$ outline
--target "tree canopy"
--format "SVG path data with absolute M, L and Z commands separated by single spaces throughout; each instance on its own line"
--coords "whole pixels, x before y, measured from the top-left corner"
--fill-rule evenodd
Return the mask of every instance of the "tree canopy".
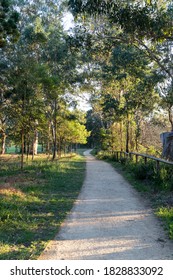
M 23 164 L 24 154 L 35 156 L 37 149 L 37 144 L 41 144 L 45 153 L 52 153 L 53 160 L 64 151 L 70 150 L 75 147 L 77 143 L 95 145 L 108 149 L 138 150 L 144 146 L 144 124 L 149 123 L 153 126 L 158 115 L 167 117 L 169 127 L 162 125 L 166 129 L 173 129 L 173 93 L 172 89 L 173 79 L 172 69 L 173 31 L 172 19 L 173 11 L 172 1 L 137 1 L 99 0 L 95 1 L 87 0 L 52 1 L 42 0 L 33 1 L 25 0 L 16 0 L 6 1 L 2 0 L 0 14 L 1 19 L 0 34 L 1 38 L 0 45 L 2 57 L 1 63 L 0 122 L 0 131 L 1 153 L 5 153 L 5 147 L 14 144 L 21 151 Z M 87 93 L 90 97 L 90 102 L 92 109 L 86 113 L 79 111 L 77 105 L 78 95 L 82 96 L 83 100 Z M 71 30 L 65 30 L 63 23 L 63 17 L 69 13 L 73 13 L 74 23 Z

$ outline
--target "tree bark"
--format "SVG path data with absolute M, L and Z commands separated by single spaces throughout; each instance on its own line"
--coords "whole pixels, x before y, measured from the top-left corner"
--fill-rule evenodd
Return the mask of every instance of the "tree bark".
M 32 160 L 33 160 L 35 155 L 37 155 L 38 143 L 38 133 L 37 128 L 34 133 L 33 147 L 32 150 Z
M 120 122 L 120 148 L 122 152 L 123 150 L 123 124 L 121 120 Z
M 130 123 L 129 118 L 129 114 L 127 114 L 126 130 L 126 152 L 129 153 L 129 139 L 130 141 L 129 134 Z
M 52 160 L 56 159 L 57 157 L 57 119 L 56 121 L 57 113 L 57 100 L 55 100 L 55 107 L 54 118 L 52 130 L 53 136 L 53 146 L 54 144 L 53 151 L 53 155 Z
M 21 136 L 21 170 L 23 170 L 24 164 L 24 145 L 25 147 L 24 142 L 24 130 L 22 127 Z
M 1 150 L 1 154 L 4 155 L 6 150 L 6 138 L 7 136 L 5 132 L 3 130 L 2 135 L 2 143 Z
M 61 138 L 59 138 L 58 143 L 58 158 L 61 158 Z

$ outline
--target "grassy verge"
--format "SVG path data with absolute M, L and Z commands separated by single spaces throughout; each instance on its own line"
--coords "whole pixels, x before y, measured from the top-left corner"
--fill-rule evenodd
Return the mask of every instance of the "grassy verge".
M 72 208 L 73 204 L 79 193 L 85 176 L 85 163 L 84 158 L 80 155 L 75 155 L 71 157 L 67 157 L 53 162 L 42 155 L 37 156 L 34 162 L 29 161 L 23 172 L 19 172 L 19 158 L 15 155 L 11 156 L 0 157 L 0 259 L 37 259 L 49 240 L 53 239 L 57 232 L 61 223 Z
M 122 160 L 121 162 L 116 162 L 115 159 L 108 155 L 100 153 L 97 158 L 103 159 L 107 161 L 113 165 L 116 169 L 118 171 L 146 198 L 150 200 L 151 203 L 156 215 L 163 220 L 166 229 L 169 235 L 170 239 L 173 239 L 173 171 L 172 167 L 168 167 L 160 166 L 160 173 L 158 176 L 155 172 L 154 166 L 150 161 L 147 166 L 140 162 L 136 164 L 132 162 Z

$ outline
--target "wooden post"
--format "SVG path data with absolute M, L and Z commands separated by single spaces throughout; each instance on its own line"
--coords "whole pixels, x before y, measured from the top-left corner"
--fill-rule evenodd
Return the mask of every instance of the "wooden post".
M 136 155 L 136 164 L 138 161 L 138 155 Z
M 159 173 L 160 165 L 160 164 L 159 160 L 156 160 L 156 169 L 157 175 Z
M 147 157 L 144 157 L 144 161 L 146 165 L 147 163 Z
M 132 162 L 132 155 L 133 154 L 129 153 L 129 157 Z

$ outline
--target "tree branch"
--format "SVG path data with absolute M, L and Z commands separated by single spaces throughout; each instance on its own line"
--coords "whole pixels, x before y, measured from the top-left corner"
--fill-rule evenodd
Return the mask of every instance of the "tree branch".
M 169 70 L 169 69 L 166 68 L 160 61 L 159 57 L 156 56 L 150 49 L 150 48 L 139 39 L 135 38 L 137 39 L 135 39 L 137 43 L 144 47 L 147 52 L 149 57 L 153 59 L 160 67 L 163 71 L 167 73 L 172 80 L 173 78 L 173 76 Z

